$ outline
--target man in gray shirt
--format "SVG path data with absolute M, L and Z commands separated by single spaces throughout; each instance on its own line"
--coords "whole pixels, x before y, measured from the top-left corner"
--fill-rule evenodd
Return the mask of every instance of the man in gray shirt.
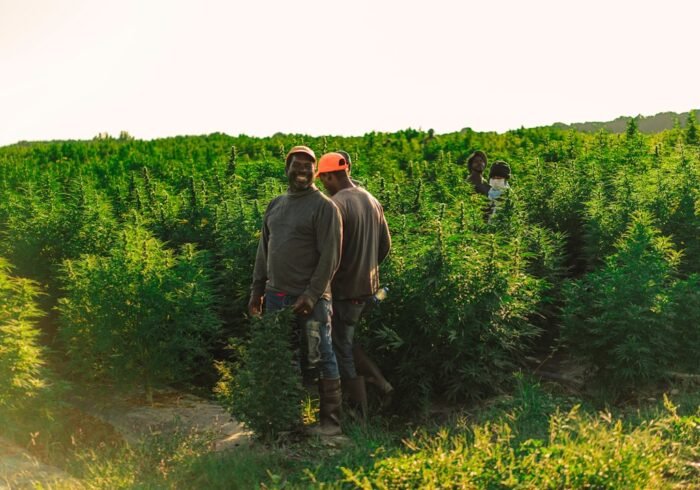
M 343 238 L 341 262 L 332 282 L 333 306 L 333 342 L 344 387 L 365 415 L 366 411 L 366 397 L 363 377 L 357 375 L 356 367 L 353 360 L 353 343 L 354 331 L 367 301 L 372 297 L 379 288 L 379 265 L 387 256 L 391 246 L 391 240 L 387 223 L 380 203 L 366 190 L 353 184 L 348 174 L 348 159 L 338 151 L 324 155 L 319 162 L 319 177 L 321 181 L 340 211 L 343 224 Z
M 305 362 L 301 362 L 302 369 L 319 368 L 320 429 L 315 431 L 321 435 L 335 435 L 340 433 L 340 411 L 341 403 L 340 378 L 331 338 L 331 280 L 339 265 L 341 249 L 342 225 L 339 211 L 333 202 L 319 191 L 313 183 L 316 169 L 314 152 L 306 146 L 296 146 L 287 154 L 285 170 L 289 184 L 288 192 L 272 200 L 265 211 L 255 264 L 248 308 L 251 315 L 260 315 L 264 299 L 265 312 L 273 312 L 289 306 L 296 315 L 295 332 L 305 346 L 302 350 Z

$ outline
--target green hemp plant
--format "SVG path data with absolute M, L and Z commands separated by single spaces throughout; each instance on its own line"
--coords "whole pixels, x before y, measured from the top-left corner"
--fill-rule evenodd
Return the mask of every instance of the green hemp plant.
M 35 302 L 39 293 L 36 283 L 27 279 L 19 278 L 10 275 L 10 264 L 4 259 L 0 258 L 0 409 L 9 408 L 18 408 L 25 402 L 40 393 L 46 386 L 44 362 L 45 351 L 39 342 L 40 332 L 34 322 L 42 315 Z
M 216 302 L 208 260 L 203 252 L 196 251 L 191 244 L 184 245 L 179 255 L 167 249 L 146 230 L 138 225 L 128 225 L 107 257 L 87 255 L 78 260 L 66 261 L 63 267 L 64 297 L 59 300 L 60 329 L 59 333 L 74 371 L 82 377 L 105 378 L 118 384 L 143 386 L 148 401 L 152 402 L 153 387 L 157 384 L 191 380 L 211 363 L 209 348 L 219 333 L 220 323 L 215 313 Z
M 301 425 L 303 391 L 299 370 L 295 362 L 290 342 L 293 313 L 287 309 L 273 314 L 269 314 L 251 319 L 251 333 L 249 339 L 241 345 L 234 347 L 238 354 L 238 361 L 233 363 L 219 363 L 217 366 L 222 376 L 215 390 L 219 398 L 229 409 L 234 416 L 246 424 L 261 439 L 272 442 L 280 432 L 293 429 Z

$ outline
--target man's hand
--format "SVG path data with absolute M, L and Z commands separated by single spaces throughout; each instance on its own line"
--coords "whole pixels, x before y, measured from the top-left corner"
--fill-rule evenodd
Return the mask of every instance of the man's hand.
M 303 294 L 298 297 L 296 301 L 292 307 L 293 312 L 297 314 L 304 315 L 309 315 L 313 311 L 314 305 L 314 301 L 308 296 Z
M 251 294 L 251 296 L 248 305 L 248 312 L 250 316 L 260 316 L 262 312 L 262 308 L 263 296 L 258 294 Z

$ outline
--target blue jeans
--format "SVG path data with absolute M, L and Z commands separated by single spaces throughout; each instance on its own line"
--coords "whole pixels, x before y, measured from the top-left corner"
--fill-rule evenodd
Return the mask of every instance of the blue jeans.
M 296 315 L 292 335 L 292 341 L 298 368 L 300 369 L 305 380 L 315 377 L 317 371 L 322 379 L 336 379 L 340 376 L 331 338 L 331 320 L 332 310 L 330 301 L 320 298 L 309 315 Z M 283 293 L 265 292 L 265 313 L 271 313 L 293 305 L 299 297 Z
M 333 346 L 336 353 L 337 361 L 341 377 L 345 379 L 355 378 L 357 375 L 353 357 L 353 345 L 355 328 L 359 321 L 366 304 L 364 300 L 335 300 L 333 303 L 332 332 Z

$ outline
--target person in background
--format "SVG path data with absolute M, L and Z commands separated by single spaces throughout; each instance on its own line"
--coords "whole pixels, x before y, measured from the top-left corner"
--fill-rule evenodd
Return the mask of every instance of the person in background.
M 340 154 L 345 158 L 348 163 L 348 167 L 347 171 L 351 181 L 354 185 L 359 187 L 363 187 L 363 185 L 360 181 L 353 179 L 351 175 L 352 167 L 352 162 L 349 153 L 346 152 L 342 150 L 338 150 L 335 152 Z
M 272 199 L 265 212 L 255 263 L 248 310 L 251 315 L 260 315 L 264 304 L 266 314 L 290 306 L 296 315 L 294 330 L 297 340 L 305 345 L 301 350 L 305 362 L 299 359 L 304 376 L 319 367 L 320 425 L 311 431 L 321 435 L 336 435 L 341 433 L 340 414 L 342 403 L 340 377 L 331 337 L 331 280 L 340 262 L 342 238 L 342 223 L 337 206 L 313 184 L 316 171 L 316 159 L 313 151 L 305 146 L 296 146 L 286 155 L 285 170 L 289 185 L 287 193 Z
M 333 301 L 333 320 L 332 337 L 344 390 L 348 395 L 350 403 L 359 410 L 362 417 L 366 418 L 367 400 L 364 376 L 358 374 L 354 353 L 354 333 L 366 304 L 380 288 L 379 275 L 379 265 L 388 255 L 391 245 L 391 238 L 381 204 L 365 189 L 352 183 L 349 173 L 349 162 L 346 156 L 338 151 L 321 156 L 318 167 L 318 177 L 340 211 L 344 231 L 340 264 L 331 284 Z M 383 379 L 375 364 L 372 376 L 374 380 Z M 391 385 L 381 388 L 391 391 Z
M 511 175 L 511 171 L 509 165 L 505 162 L 500 160 L 493 163 L 489 172 L 489 183 L 490 189 L 488 193 L 488 197 L 490 203 L 489 208 L 488 219 L 489 223 L 497 211 L 498 206 L 504 196 L 510 188 L 508 182 Z
M 487 156 L 483 151 L 477 150 L 468 157 L 467 161 L 467 165 L 470 172 L 468 180 L 472 185 L 476 193 L 487 196 L 490 190 L 490 186 L 483 180 L 483 173 L 487 164 Z

